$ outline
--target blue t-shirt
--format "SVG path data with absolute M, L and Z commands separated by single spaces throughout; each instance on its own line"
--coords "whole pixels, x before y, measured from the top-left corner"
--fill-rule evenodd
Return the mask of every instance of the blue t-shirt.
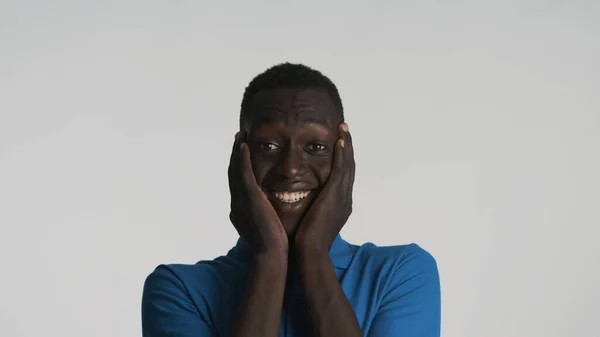
M 439 337 L 441 320 L 440 285 L 436 261 L 429 253 L 415 244 L 383 247 L 368 243 L 361 246 L 349 244 L 338 235 L 331 248 L 330 255 L 338 279 L 345 294 L 352 306 L 364 336 L 373 337 Z M 236 316 L 238 304 L 246 293 L 252 253 L 241 240 L 225 255 L 210 261 L 201 261 L 193 265 L 160 265 L 146 279 L 142 301 L 143 337 L 229 337 Z M 289 277 L 285 294 L 279 336 L 311 336 L 310 322 L 306 310 L 298 275 Z

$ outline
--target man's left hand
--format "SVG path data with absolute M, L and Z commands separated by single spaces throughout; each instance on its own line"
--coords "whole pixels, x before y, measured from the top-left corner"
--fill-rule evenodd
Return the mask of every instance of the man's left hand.
M 343 123 L 338 126 L 339 139 L 335 143 L 332 169 L 329 179 L 306 214 L 295 236 L 294 243 L 296 253 L 323 253 L 328 254 L 333 242 L 352 212 L 352 195 L 355 173 L 355 164 L 351 137 L 349 133 L 347 124 Z

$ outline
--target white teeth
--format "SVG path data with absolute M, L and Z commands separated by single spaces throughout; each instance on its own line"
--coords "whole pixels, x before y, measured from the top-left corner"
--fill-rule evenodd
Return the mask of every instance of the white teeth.
M 287 203 L 293 203 L 298 201 L 304 198 L 310 194 L 310 191 L 305 191 L 301 192 L 274 192 L 274 196 L 281 201 Z

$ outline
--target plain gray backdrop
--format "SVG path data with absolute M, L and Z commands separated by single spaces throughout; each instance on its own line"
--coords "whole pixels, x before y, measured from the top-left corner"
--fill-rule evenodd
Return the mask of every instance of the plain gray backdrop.
M 442 278 L 443 337 L 597 337 L 600 312 L 600 250 L 597 244 L 600 222 L 600 3 L 596 1 L 287 1 L 14 1 L 0 1 L 0 336 L 141 336 L 140 298 L 145 277 L 160 263 L 191 263 L 225 254 L 238 238 L 228 220 L 229 200 L 226 172 L 244 88 L 254 75 L 282 61 L 301 62 L 325 72 L 339 86 L 356 147 L 355 212 L 341 234 L 349 242 L 388 245 L 416 242 L 436 256 Z

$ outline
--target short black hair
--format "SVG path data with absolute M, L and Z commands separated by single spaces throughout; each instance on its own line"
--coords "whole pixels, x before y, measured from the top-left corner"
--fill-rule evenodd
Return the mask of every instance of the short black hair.
M 253 96 L 260 91 L 278 88 L 321 88 L 327 90 L 334 104 L 341 114 L 342 120 L 344 119 L 343 106 L 338 90 L 334 83 L 326 76 L 319 71 L 305 65 L 286 62 L 278 64 L 269 68 L 252 79 L 246 88 L 242 100 L 240 114 L 240 129 L 244 128 L 249 119 L 249 109 Z

